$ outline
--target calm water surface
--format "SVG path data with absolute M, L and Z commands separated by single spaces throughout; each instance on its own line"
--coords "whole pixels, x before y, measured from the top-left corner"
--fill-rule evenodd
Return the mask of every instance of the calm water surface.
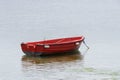
M 120 30 L 120 0 L 98 0 L 100 1 L 92 0 L 59 0 L 61 1 L 53 0 L 19 0 L 21 1 L 13 0 L 0 0 L 0 42 L 1 46 L 0 49 L 0 80 L 57 80 L 120 80 L 120 41 L 120 36 L 119 38 Z M 86 42 L 90 47 L 89 51 L 82 43 L 80 50 L 76 52 L 72 53 L 68 53 L 63 55 L 44 56 L 38 57 L 29 57 L 24 55 L 20 48 L 20 42 L 33 41 L 43 40 L 62 37 L 78 36 L 83 34 L 86 38 Z

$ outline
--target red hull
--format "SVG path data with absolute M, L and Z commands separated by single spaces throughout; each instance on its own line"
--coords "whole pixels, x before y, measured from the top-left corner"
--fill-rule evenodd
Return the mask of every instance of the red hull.
M 82 36 L 78 37 L 63 38 L 57 39 L 47 40 L 35 42 L 31 42 L 23 43 L 21 45 L 22 51 L 27 55 L 31 55 L 35 56 L 42 55 L 52 54 L 65 52 L 77 50 L 80 46 L 82 41 L 84 40 L 84 37 Z

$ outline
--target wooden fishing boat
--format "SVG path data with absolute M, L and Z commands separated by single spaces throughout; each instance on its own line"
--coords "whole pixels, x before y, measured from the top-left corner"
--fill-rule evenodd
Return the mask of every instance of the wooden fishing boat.
M 84 39 L 84 37 L 82 36 L 78 36 L 80 37 L 74 37 L 62 38 L 56 39 L 46 40 L 34 42 L 31 42 L 21 43 L 21 48 L 23 52 L 27 55 L 33 56 L 46 55 L 53 54 L 57 53 L 55 54 L 66 52 L 78 50 L 81 44 Z

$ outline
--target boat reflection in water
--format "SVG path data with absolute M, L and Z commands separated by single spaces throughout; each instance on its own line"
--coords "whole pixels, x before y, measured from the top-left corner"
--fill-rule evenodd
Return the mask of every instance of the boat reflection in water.
M 60 80 L 61 77 L 67 75 L 69 70 L 69 74 L 72 74 L 71 70 L 75 68 L 79 68 L 83 66 L 83 57 L 80 52 L 81 51 L 76 51 L 74 52 L 65 53 L 63 54 L 64 53 L 57 55 L 58 54 L 54 55 L 44 56 L 34 57 L 26 56 L 26 55 L 22 57 L 22 70 L 24 77 L 25 75 L 26 80 L 40 80 L 38 79 L 45 80 Z
M 22 62 L 25 63 L 23 62 L 27 63 L 40 64 L 50 63 L 59 62 L 68 62 L 78 60 L 82 60 L 83 58 L 83 57 L 80 52 L 81 51 L 73 51 L 75 52 L 70 52 L 59 54 L 52 55 L 44 56 L 35 57 L 24 55 L 22 58 Z

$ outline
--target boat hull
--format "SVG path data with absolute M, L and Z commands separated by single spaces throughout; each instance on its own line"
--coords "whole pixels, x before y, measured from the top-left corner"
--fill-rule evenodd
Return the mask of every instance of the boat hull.
M 78 50 L 81 44 L 84 39 L 84 37 L 80 36 L 82 37 L 76 37 L 72 38 L 74 37 L 68 38 L 66 38 L 56 39 L 43 41 L 35 42 L 22 43 L 21 46 L 22 50 L 26 55 L 35 56 L 45 55 L 56 54 L 60 54 L 64 52 L 68 52 Z

